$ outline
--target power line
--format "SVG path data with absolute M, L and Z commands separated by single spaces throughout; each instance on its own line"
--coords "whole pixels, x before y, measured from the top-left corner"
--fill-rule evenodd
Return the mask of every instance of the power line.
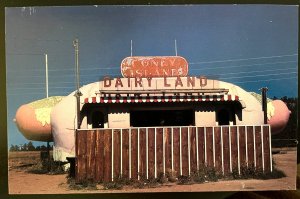
M 295 74 L 298 72 L 288 72 L 290 73 L 285 73 L 271 74 L 257 75 L 249 76 L 245 76 L 235 77 L 221 78 L 224 79 L 234 79 L 247 78 L 252 77 L 250 78 L 255 77 L 259 77 L 268 76 L 283 75 L 291 74 Z
M 108 73 L 104 74 L 83 74 L 79 76 L 85 78 L 89 77 L 93 78 L 97 77 L 101 78 L 99 77 L 108 76 L 106 75 L 111 76 L 115 76 L 122 75 L 119 73 Z M 7 77 L 10 79 L 26 79 L 39 78 L 43 78 L 46 76 L 41 74 L 42 75 L 33 75 L 27 76 L 21 75 L 17 77 L 15 76 L 17 75 Z M 66 74 L 60 73 L 62 74 L 58 74 L 54 76 L 52 75 L 50 79 L 57 79 L 55 80 L 63 78 L 65 79 L 67 77 L 74 77 L 74 74 Z
M 107 68 L 81 68 L 80 71 L 84 71 L 95 70 L 113 70 L 120 69 L 120 67 L 111 67 Z M 73 69 L 54 69 L 50 71 L 54 71 L 69 70 L 75 70 Z
M 259 57 L 249 58 L 239 59 L 235 59 L 219 60 L 214 61 L 198 62 L 191 62 L 188 64 L 196 64 L 211 63 L 229 62 L 236 61 L 242 61 L 251 60 L 266 59 L 275 58 L 286 57 L 295 56 L 299 54 L 290 54 L 288 55 L 279 55 L 275 56 Z
M 42 87 L 40 88 L 35 88 L 29 87 L 31 88 L 26 87 L 28 88 L 24 87 L 26 88 L 17 88 L 9 89 L 9 91 L 16 90 L 43 90 L 46 89 Z M 52 89 L 76 89 L 73 87 L 49 87 Z
M 24 40 L 39 41 L 52 41 L 50 42 L 54 41 L 58 42 L 65 41 L 71 42 L 73 40 L 61 39 L 48 39 L 32 38 L 26 38 L 12 37 L 8 37 L 5 39 L 10 40 Z
M 248 81 L 234 82 L 235 84 L 238 83 L 247 83 L 256 82 L 271 81 L 275 81 L 287 79 L 293 79 L 298 78 L 297 75 L 296 77 L 292 77 L 282 78 L 271 79 L 259 80 Z
M 287 61 L 283 62 L 273 62 L 258 64 L 252 64 L 242 65 L 226 66 L 215 67 L 203 68 L 189 69 L 193 71 L 194 70 L 209 70 L 213 69 L 228 68 L 236 68 L 248 66 L 256 66 L 269 65 L 278 64 L 291 63 L 295 63 L 298 61 Z
M 34 92 L 29 92 L 23 93 L 20 92 L 16 93 L 7 93 L 7 96 L 13 96 L 24 95 L 28 96 L 29 95 L 41 95 L 44 99 L 45 95 L 43 93 L 39 92 L 40 93 Z M 58 93 L 56 92 L 49 92 L 50 94 L 49 93 L 50 98 L 52 96 L 58 96 L 60 95 L 65 96 L 70 94 L 71 92 Z
M 7 96 L 13 96 L 22 95 L 26 94 L 26 96 L 31 95 L 43 95 L 44 97 L 44 94 L 42 93 L 27 93 L 29 92 L 23 93 L 18 93 L 20 92 L 16 93 L 7 93 Z
M 120 70 L 120 67 L 109 67 L 107 68 L 81 68 L 80 71 L 85 71 L 100 70 L 116 70 L 116 69 Z M 74 68 L 64 68 L 62 69 L 50 69 L 47 71 L 51 72 L 58 71 L 56 72 L 65 71 L 74 71 Z M 18 70 L 7 70 L 8 73 L 13 72 L 21 72 Z M 40 69 L 33 69 L 31 70 L 43 72 L 46 70 Z
M 249 71 L 240 72 L 234 73 L 229 73 L 213 74 L 207 74 L 207 76 L 216 75 L 224 76 L 227 75 L 239 74 L 256 73 L 260 72 L 261 73 L 273 71 L 277 71 L 290 70 L 295 70 L 298 68 L 286 68 L 282 69 L 279 69 L 265 70 Z
M 17 83 L 13 84 L 9 83 L 6 85 L 11 86 L 26 85 L 45 85 L 45 81 L 44 83 L 33 83 L 29 82 L 31 83 L 19 83 L 15 84 Z M 72 82 L 49 82 L 50 85 L 65 84 L 74 84 L 73 80 Z M 91 81 L 82 81 L 79 83 L 91 83 Z
M 5 54 L 14 55 L 45 55 L 42 53 L 7 53 Z

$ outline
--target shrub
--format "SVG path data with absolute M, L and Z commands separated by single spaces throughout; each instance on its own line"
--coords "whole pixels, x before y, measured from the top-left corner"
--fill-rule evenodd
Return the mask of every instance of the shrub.
M 64 174 L 68 172 L 66 170 L 65 172 L 64 165 L 66 163 L 58 162 L 54 161 L 52 158 L 51 158 L 40 161 L 36 164 L 33 165 L 28 171 L 29 173 L 42 174 L 48 174 L 53 175 Z
M 90 180 L 83 181 L 82 183 L 76 183 L 74 178 L 67 178 L 67 182 L 69 186 L 69 189 L 74 190 L 84 190 L 82 189 L 91 190 L 97 190 L 97 183 L 93 182 Z

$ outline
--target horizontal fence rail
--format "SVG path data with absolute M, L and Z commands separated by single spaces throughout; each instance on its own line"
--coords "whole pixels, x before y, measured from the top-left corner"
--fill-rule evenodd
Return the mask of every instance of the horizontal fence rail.
M 146 179 L 157 178 L 159 175 L 171 172 L 177 176 L 183 175 L 187 176 L 205 166 L 209 168 L 213 168 L 217 171 L 225 175 L 235 171 L 240 174 L 242 168 L 252 167 L 262 169 L 264 172 L 272 170 L 271 137 L 269 124 L 259 126 L 229 126 L 207 127 L 183 126 L 185 127 L 149 127 L 114 129 L 95 129 L 77 130 L 76 135 L 76 182 L 82 182 L 87 180 L 97 182 L 108 182 L 120 177 L 132 179 Z

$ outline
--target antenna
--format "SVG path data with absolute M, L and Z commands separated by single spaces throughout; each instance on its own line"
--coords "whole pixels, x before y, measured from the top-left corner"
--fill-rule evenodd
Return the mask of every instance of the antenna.
M 48 58 L 47 54 L 43 54 L 45 55 L 45 60 L 46 74 L 46 96 L 48 99 Z
M 132 39 L 131 41 L 131 58 L 132 56 Z
M 75 50 L 75 68 L 76 84 L 77 92 L 81 92 L 79 90 L 80 85 L 79 84 L 79 63 L 78 58 L 79 60 L 78 56 L 79 58 L 79 41 L 80 40 L 76 39 L 73 41 L 73 45 Z
M 177 57 L 177 42 L 175 38 L 175 54 Z

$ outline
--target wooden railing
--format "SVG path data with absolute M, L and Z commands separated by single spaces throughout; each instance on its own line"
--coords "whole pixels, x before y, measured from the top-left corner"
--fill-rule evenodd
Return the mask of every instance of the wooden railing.
M 261 126 L 235 126 L 201 127 L 190 126 L 180 127 L 151 127 L 112 129 L 95 129 L 77 130 L 76 135 L 76 172 L 75 176 L 77 183 L 88 180 L 98 182 L 105 182 L 112 181 L 117 177 L 121 176 L 127 178 L 139 179 L 142 177 L 147 179 L 151 178 L 155 178 L 162 173 L 173 172 L 178 176 L 183 175 L 187 176 L 201 167 L 205 166 L 215 168 L 215 170 L 225 175 L 234 171 L 241 173 L 241 168 L 250 167 L 259 168 L 265 171 L 272 171 L 271 137 L 269 124 Z

